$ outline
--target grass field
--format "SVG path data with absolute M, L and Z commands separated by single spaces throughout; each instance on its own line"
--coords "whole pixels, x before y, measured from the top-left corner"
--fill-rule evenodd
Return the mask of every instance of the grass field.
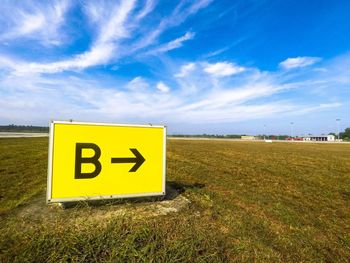
M 169 185 L 190 201 L 188 205 L 177 211 L 160 215 L 146 212 L 156 201 L 149 200 L 108 203 L 99 206 L 83 203 L 65 210 L 55 206 L 46 206 L 45 201 L 48 138 L 26 138 L 22 139 L 0 139 L 0 262 L 56 262 L 60 261 L 87 262 L 250 262 L 343 262 L 350 261 L 350 145 L 312 144 L 206 141 L 168 140 L 167 165 L 167 180 Z

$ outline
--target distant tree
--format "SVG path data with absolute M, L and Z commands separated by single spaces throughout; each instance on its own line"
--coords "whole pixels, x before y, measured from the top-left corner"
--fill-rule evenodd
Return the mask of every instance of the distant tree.
M 8 125 L 0 125 L 0 132 L 47 132 L 49 131 L 49 127 L 33 126 L 17 125 L 12 124 Z
M 349 140 L 350 138 L 350 127 L 348 128 L 346 128 L 345 131 L 340 133 L 340 138 L 344 140 Z

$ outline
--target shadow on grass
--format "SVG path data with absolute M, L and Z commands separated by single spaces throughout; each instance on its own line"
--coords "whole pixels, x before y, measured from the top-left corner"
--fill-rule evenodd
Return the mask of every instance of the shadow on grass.
M 200 183 L 188 184 L 172 181 L 168 181 L 167 183 L 167 187 L 169 187 L 176 191 L 179 195 L 180 194 L 184 192 L 188 189 L 197 189 L 202 188 L 206 185 Z
M 121 199 L 96 200 L 88 200 L 62 203 L 62 208 L 67 209 L 72 208 L 76 208 L 89 206 L 93 207 L 108 206 L 112 206 L 130 203 L 131 204 L 154 202 L 173 200 L 188 189 L 202 188 L 206 185 L 200 183 L 188 184 L 172 181 L 168 181 L 166 184 L 166 193 L 164 196 L 146 197 L 125 198 Z

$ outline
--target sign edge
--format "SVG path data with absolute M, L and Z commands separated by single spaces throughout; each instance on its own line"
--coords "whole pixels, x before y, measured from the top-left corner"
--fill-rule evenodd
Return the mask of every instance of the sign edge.
M 53 120 L 50 124 L 49 139 L 48 161 L 48 165 L 47 182 L 47 188 L 46 203 L 50 203 L 52 198 L 52 178 L 53 152 L 54 127 L 55 123 Z

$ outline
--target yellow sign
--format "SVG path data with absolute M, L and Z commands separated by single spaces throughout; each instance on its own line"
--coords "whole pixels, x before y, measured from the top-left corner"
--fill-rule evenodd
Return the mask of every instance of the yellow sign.
M 162 126 L 84 123 L 55 121 L 51 123 L 50 128 L 49 162 L 48 173 L 47 203 L 68 201 L 134 197 L 164 195 L 165 191 L 166 134 L 166 128 Z

